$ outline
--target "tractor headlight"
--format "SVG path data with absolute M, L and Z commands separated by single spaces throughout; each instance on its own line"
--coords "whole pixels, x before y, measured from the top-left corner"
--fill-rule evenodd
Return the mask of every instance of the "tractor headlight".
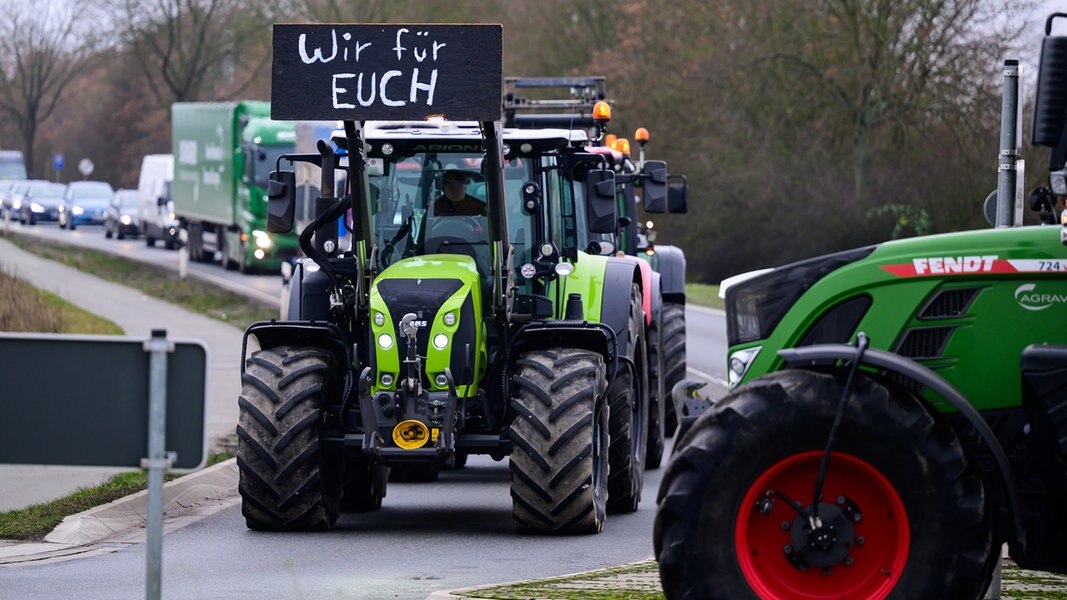
M 263 249 L 269 249 L 272 245 L 272 241 L 268 233 L 260 230 L 253 230 L 252 234 L 257 247 Z
M 131 217 L 128 215 L 121 215 L 120 220 L 121 224 L 125 225 L 129 225 L 133 222 L 132 221 Z M 73 214 L 78 214 L 78 213 L 72 210 Z
M 456 315 L 454 311 L 449 311 L 443 316 L 443 321 L 446 326 L 454 326 L 456 322 Z
M 385 320 L 384 313 L 376 311 L 374 315 L 374 321 L 375 325 L 380 327 L 384 326 Z
M 1067 195 L 1067 171 L 1062 170 L 1049 173 L 1050 186 L 1054 194 L 1062 196 Z
M 756 346 L 734 352 L 730 356 L 728 363 L 728 382 L 730 389 L 735 388 L 740 382 L 746 373 L 752 363 L 761 350 L 761 346 Z
M 380 347 L 384 350 L 390 349 L 393 345 L 393 341 L 392 337 L 388 334 L 382 333 L 378 338 L 378 343 Z
M 436 334 L 433 339 L 433 344 L 437 349 L 441 350 L 445 349 L 448 345 L 448 336 L 444 334 Z

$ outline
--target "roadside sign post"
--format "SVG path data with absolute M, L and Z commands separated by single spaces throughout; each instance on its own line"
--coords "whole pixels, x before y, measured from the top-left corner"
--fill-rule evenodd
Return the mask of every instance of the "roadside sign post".
M 202 468 L 207 461 L 206 429 L 207 350 L 201 342 L 168 339 L 165 330 L 153 330 L 150 337 L 0 333 L 0 364 L 5 365 L 2 404 L 6 417 L 0 420 L 0 464 L 138 467 L 148 470 L 145 598 L 157 600 L 161 597 L 164 474 L 169 470 L 192 471 Z M 56 364 L 64 365 L 65 377 L 54 377 Z
M 161 596 L 162 540 L 163 486 L 165 471 L 171 467 L 173 460 L 165 451 L 166 419 L 167 355 L 174 346 L 166 340 L 166 330 L 152 330 L 150 339 L 144 343 L 144 350 L 150 354 L 149 381 L 148 456 L 140 465 L 148 470 L 147 529 L 146 544 L 146 600 L 158 600 Z
M 58 183 L 60 172 L 62 171 L 64 164 L 64 154 L 55 154 L 53 158 L 53 166 L 55 174 L 54 179 Z

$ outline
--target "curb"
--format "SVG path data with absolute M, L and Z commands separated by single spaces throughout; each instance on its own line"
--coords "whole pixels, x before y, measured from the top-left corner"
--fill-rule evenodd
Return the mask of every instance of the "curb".
M 143 490 L 103 505 L 66 517 L 43 541 L 50 543 L 77 545 L 85 545 L 100 542 L 121 534 L 134 527 L 144 528 L 146 520 L 148 490 Z M 221 463 L 164 484 L 164 519 L 173 518 L 189 512 L 207 501 L 221 501 L 236 494 L 237 490 L 238 474 L 235 457 Z
M 539 578 L 535 579 L 496 583 L 450 590 L 442 590 L 433 592 L 427 596 L 425 600 L 489 600 L 476 595 L 479 591 L 503 587 L 542 582 L 550 582 L 566 580 L 577 578 L 587 578 L 602 573 L 609 576 L 614 570 L 640 565 L 652 560 L 652 556 L 646 559 L 625 564 L 586 571 Z
M 144 490 L 65 518 L 42 542 L 14 543 L 0 543 L 0 567 L 17 566 L 21 564 L 38 564 L 113 551 L 130 544 L 140 543 L 144 541 L 148 491 Z M 194 473 L 183 476 L 164 484 L 164 532 L 172 531 L 235 504 L 237 500 L 238 469 L 234 458 Z

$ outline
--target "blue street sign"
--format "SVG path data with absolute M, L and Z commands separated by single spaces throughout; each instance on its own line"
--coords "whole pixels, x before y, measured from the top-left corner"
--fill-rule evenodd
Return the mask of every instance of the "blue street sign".
M 54 170 L 59 171 L 63 169 L 64 163 L 64 154 L 55 154 L 53 160 Z

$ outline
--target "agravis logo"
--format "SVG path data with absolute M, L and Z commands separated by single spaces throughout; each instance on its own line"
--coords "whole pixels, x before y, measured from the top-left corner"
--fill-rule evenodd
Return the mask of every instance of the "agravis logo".
M 1067 304 L 1067 294 L 1053 294 L 1041 293 L 1036 291 L 1036 284 L 1032 283 L 1019 285 L 1015 292 L 1015 297 L 1020 306 L 1025 309 L 1032 311 L 1040 311 L 1048 308 L 1055 304 Z

